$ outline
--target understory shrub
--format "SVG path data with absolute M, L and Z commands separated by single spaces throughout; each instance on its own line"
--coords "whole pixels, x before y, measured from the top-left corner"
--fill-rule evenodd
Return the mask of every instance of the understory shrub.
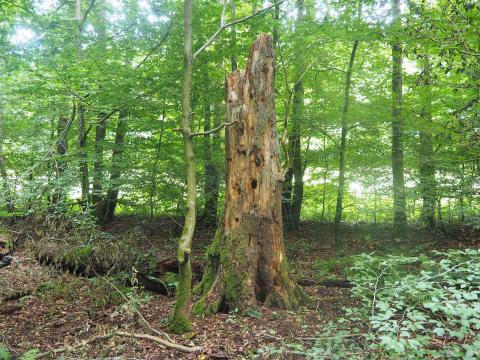
M 331 323 L 325 327 L 312 344 L 285 344 L 282 349 L 265 348 L 259 351 L 263 354 L 286 352 L 301 355 L 313 359 L 372 359 L 398 359 L 447 358 L 476 359 L 480 353 L 480 250 L 467 249 L 444 252 L 433 251 L 429 256 L 379 256 L 364 254 L 355 257 L 353 265 L 347 270 L 348 277 L 353 284 L 352 296 L 360 301 L 360 306 L 344 309 L 346 315 L 335 324 Z

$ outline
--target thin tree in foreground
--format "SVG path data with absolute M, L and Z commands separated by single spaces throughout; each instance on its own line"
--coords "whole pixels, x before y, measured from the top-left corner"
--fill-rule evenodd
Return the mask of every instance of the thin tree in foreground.
M 184 154 L 187 177 L 186 211 L 183 231 L 179 240 L 177 255 L 179 266 L 179 280 L 174 311 L 169 323 L 169 330 L 180 334 L 192 328 L 189 321 L 192 276 L 190 255 L 196 223 L 196 180 L 193 141 L 194 136 L 202 136 L 214 133 L 233 123 L 224 123 L 208 131 L 200 132 L 192 132 L 191 100 L 193 60 L 217 39 L 221 32 L 234 25 L 250 19 L 282 3 L 284 0 L 278 2 L 240 19 L 225 23 L 222 15 L 220 26 L 214 34 L 197 50 L 193 54 L 192 47 L 192 24 L 193 0 L 185 0 L 184 5 L 184 72 L 182 118 L 181 126 L 179 130 L 182 134 L 184 142 Z

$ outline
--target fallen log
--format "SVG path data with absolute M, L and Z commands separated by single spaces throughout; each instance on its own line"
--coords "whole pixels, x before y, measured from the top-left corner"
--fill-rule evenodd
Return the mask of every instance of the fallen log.
M 348 280 L 344 279 L 331 279 L 317 280 L 307 279 L 303 279 L 298 281 L 298 284 L 304 286 L 323 286 L 333 288 L 352 288 L 353 284 Z

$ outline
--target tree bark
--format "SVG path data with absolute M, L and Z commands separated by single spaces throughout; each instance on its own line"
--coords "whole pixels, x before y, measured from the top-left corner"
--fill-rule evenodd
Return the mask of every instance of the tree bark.
M 104 167 L 103 163 L 104 151 L 104 143 L 106 135 L 106 126 L 105 113 L 101 111 L 99 115 L 99 120 L 96 126 L 95 141 L 95 150 L 94 169 L 92 189 L 92 204 L 95 209 L 95 213 L 97 220 L 101 221 L 103 213 L 102 209 L 103 205 L 102 203 L 103 199 L 102 188 L 103 177 Z
M 399 0 L 392 0 L 393 18 L 392 31 L 393 29 L 393 36 L 391 45 L 392 55 L 392 166 L 393 188 L 394 207 L 393 222 L 393 239 L 403 239 L 406 235 L 406 198 L 404 180 L 404 163 L 403 134 L 404 122 L 402 114 L 403 101 L 402 88 L 402 58 L 401 27 Z
M 435 228 L 436 186 L 434 156 L 431 127 L 432 119 L 432 101 L 431 78 L 431 65 L 429 57 L 425 55 L 421 83 L 421 98 L 424 103 L 422 111 L 420 115 L 423 123 L 422 129 L 420 132 L 420 188 L 423 201 L 421 217 L 425 225 L 430 228 Z
M 83 209 L 87 208 L 89 200 L 89 173 L 88 164 L 87 141 L 87 132 L 85 126 L 85 108 L 81 99 L 80 99 L 77 106 L 78 112 L 78 141 L 79 163 L 79 167 L 81 191 L 81 204 Z M 75 19 L 77 22 L 76 45 L 77 57 L 80 61 L 82 57 L 81 36 L 82 15 L 81 10 L 81 0 L 75 0 Z
M 57 149 L 58 159 L 56 162 L 56 183 L 54 192 L 53 197 L 53 201 L 54 205 L 58 207 L 61 203 L 64 196 L 63 186 L 62 181 L 62 177 L 65 171 L 65 160 L 64 158 L 68 148 L 67 136 L 68 132 L 68 118 L 64 116 L 59 116 L 56 129 L 57 135 Z
M 292 119 L 291 126 L 289 130 L 288 150 L 292 168 L 287 171 L 283 193 L 284 200 L 283 209 L 287 228 L 291 228 L 298 229 L 301 211 L 301 206 L 303 199 L 303 173 L 301 145 L 301 136 L 304 108 L 304 92 L 302 78 L 304 72 L 301 50 L 298 42 L 296 51 L 297 57 L 295 64 L 295 82 L 293 90 Z M 301 25 L 300 22 L 304 17 L 304 4 L 303 0 L 297 0 L 297 27 Z
M 105 179 L 104 168 L 104 146 L 107 128 L 107 112 L 103 110 L 98 113 L 98 121 L 95 128 L 94 161 L 94 168 L 92 188 L 92 203 L 97 221 L 101 222 L 103 214 L 103 203 L 104 199 L 103 194 L 103 184 Z M 106 46 L 105 42 L 106 34 L 106 9 L 105 4 L 99 4 L 99 18 L 98 23 L 95 24 L 95 30 L 98 37 L 97 42 L 101 51 L 106 52 Z
M 231 65 L 232 71 L 236 71 L 238 66 L 237 62 L 236 49 L 237 42 L 236 33 L 236 28 L 234 25 L 231 29 L 231 39 L 230 39 L 232 50 L 231 61 Z M 236 11 L 235 2 L 234 0 L 230 0 L 230 12 L 232 20 L 232 21 L 235 20 Z
M 83 104 L 79 101 L 78 110 L 78 141 L 79 163 L 79 167 L 81 190 L 81 204 L 84 209 L 88 206 L 89 194 L 89 172 L 88 165 L 87 142 L 87 132 L 85 126 L 85 109 Z
M 273 40 L 274 48 L 277 48 L 279 40 L 279 28 L 280 10 L 280 6 L 281 5 L 277 4 L 274 9 L 274 13 L 273 17 L 274 21 L 273 30 Z
M 340 234 L 340 226 L 342 218 L 343 204 L 343 197 L 345 182 L 345 156 L 348 125 L 348 114 L 350 95 L 351 80 L 354 62 L 359 41 L 355 40 L 353 45 L 347 70 L 345 80 L 344 101 L 342 113 L 342 119 L 341 140 L 339 150 L 339 170 L 338 189 L 334 225 L 334 235 L 336 248 L 339 249 L 343 247 L 343 243 Z
M 227 119 L 229 123 L 237 122 L 227 129 L 229 142 L 226 146 L 227 160 L 227 176 L 223 220 L 219 226 L 212 244 L 208 251 L 208 266 L 200 284 L 195 290 L 203 296 L 194 306 L 195 313 L 211 313 L 236 308 L 243 312 L 256 308 L 259 301 L 271 306 L 290 309 L 309 299 L 290 274 L 284 249 L 282 224 L 281 197 L 283 174 L 281 170 L 280 151 L 275 116 L 274 91 L 274 52 L 272 40 L 268 35 L 261 35 L 251 49 L 246 71 L 234 71 L 227 76 L 226 85 Z
M 102 214 L 99 218 L 101 223 L 109 223 L 113 218 L 117 204 L 120 185 L 121 183 L 120 179 L 122 167 L 122 160 L 124 149 L 124 140 L 127 129 L 127 124 L 128 114 L 126 108 L 120 109 L 119 115 L 111 161 L 110 178 L 110 185 L 102 205 L 101 206 L 99 211 Z
M 184 143 L 184 154 L 187 180 L 186 183 L 187 192 L 186 201 L 186 212 L 183 230 L 179 240 L 177 254 L 179 265 L 179 282 L 176 297 L 175 307 L 168 326 L 171 331 L 178 333 L 188 331 L 191 327 L 189 320 L 190 308 L 192 275 L 190 254 L 193 236 L 196 224 L 196 177 L 192 134 L 191 105 L 192 75 L 193 62 L 192 45 L 192 22 L 193 0 L 185 0 L 184 5 L 184 71 L 183 92 L 182 115 L 181 130 Z

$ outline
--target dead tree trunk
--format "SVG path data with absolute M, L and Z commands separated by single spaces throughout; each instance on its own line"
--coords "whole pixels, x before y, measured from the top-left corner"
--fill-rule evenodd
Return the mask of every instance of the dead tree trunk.
M 224 215 L 208 253 L 209 259 L 208 267 L 200 284 L 196 289 L 203 297 L 195 304 L 194 313 L 209 313 L 236 308 L 243 312 L 257 307 L 257 302 L 263 302 L 270 306 L 285 308 L 292 308 L 307 300 L 307 296 L 292 277 L 289 270 L 283 242 L 281 199 L 283 176 L 280 164 L 280 151 L 275 117 L 274 94 L 274 52 L 272 39 L 267 35 L 261 35 L 251 49 L 246 71 L 233 71 L 226 79 L 226 96 L 228 123 L 237 122 L 228 128 L 227 159 L 227 172 Z

